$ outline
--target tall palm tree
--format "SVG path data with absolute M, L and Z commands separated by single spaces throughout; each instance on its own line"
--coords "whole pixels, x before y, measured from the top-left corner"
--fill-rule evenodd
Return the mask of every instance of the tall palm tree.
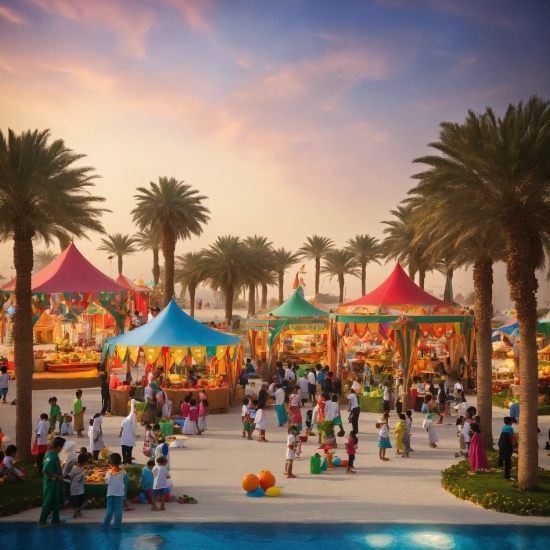
M 195 305 L 195 297 L 197 286 L 206 278 L 200 264 L 201 254 L 200 252 L 188 252 L 184 254 L 177 256 L 175 260 L 175 272 L 174 276 L 175 282 L 179 283 L 188 290 L 190 298 L 190 314 L 194 319 Z
M 249 300 L 248 309 L 248 315 L 255 315 L 255 297 L 256 285 L 260 285 L 262 290 L 260 308 L 265 310 L 267 307 L 267 286 L 274 283 L 274 277 L 273 272 L 274 264 L 272 254 L 272 245 L 274 244 L 265 237 L 254 235 L 243 240 L 252 252 L 253 264 L 254 269 L 251 278 L 248 283 Z
M 366 268 L 369 263 L 376 263 L 380 265 L 380 260 L 382 257 L 378 239 L 367 234 L 361 235 L 357 234 L 354 238 L 347 241 L 348 246 L 346 248 L 351 251 L 359 264 L 361 268 L 361 294 L 363 297 L 366 293 Z
M 61 234 L 59 235 L 58 240 L 61 252 L 63 252 L 69 247 L 73 240 L 71 236 L 67 234 Z
M 321 266 L 321 259 L 325 257 L 328 251 L 334 249 L 334 244 L 331 238 L 314 235 L 312 237 L 308 237 L 298 252 L 306 259 L 315 261 L 315 295 L 319 294 L 319 289 Z
M 33 273 L 37 273 L 49 265 L 58 255 L 50 249 L 38 251 L 37 250 L 34 254 L 33 262 L 34 261 Z
M 127 255 L 133 255 L 138 249 L 136 245 L 136 239 L 128 234 L 124 235 L 120 233 L 116 233 L 112 234 L 108 234 L 105 238 L 101 238 L 101 246 L 99 246 L 97 250 L 101 251 L 105 251 L 117 257 L 118 274 L 122 276 L 123 268 L 123 257 Z
M 133 220 L 141 230 L 150 227 L 153 231 L 158 231 L 162 234 L 161 246 L 164 258 L 163 299 L 163 306 L 167 305 L 174 295 L 174 260 L 176 243 L 178 239 L 187 239 L 194 235 L 198 236 L 202 233 L 203 227 L 209 220 L 209 211 L 202 202 L 208 198 L 201 195 L 188 185 L 173 178 L 159 177 L 158 183 L 150 182 L 150 188 L 137 187 L 138 194 L 134 195 L 138 205 L 132 210 Z
M 277 276 L 278 286 L 278 301 L 279 305 L 283 303 L 284 299 L 284 276 L 287 269 L 299 262 L 301 258 L 301 254 L 288 251 L 282 247 L 273 251 L 274 269 Z
M 344 297 L 345 275 L 352 275 L 360 278 L 361 273 L 359 268 L 359 264 L 353 252 L 345 248 L 343 249 L 332 249 L 325 254 L 324 263 L 321 269 L 322 273 L 329 275 L 329 281 L 334 277 L 337 277 L 339 288 L 339 303 L 343 302 Z
M 7 136 L 0 131 L 0 237 L 4 240 L 13 239 L 14 268 L 16 272 L 15 295 L 17 310 L 14 321 L 14 360 L 17 365 L 16 418 L 16 444 L 18 448 L 18 457 L 22 460 L 30 460 L 33 423 L 32 411 L 33 337 L 31 305 L 31 280 L 33 264 L 33 240 L 39 237 L 48 245 L 66 233 L 85 238 L 90 231 L 104 232 L 99 217 L 107 210 L 97 207 L 105 199 L 91 195 L 89 189 L 94 186 L 95 173 L 93 168 L 73 165 L 85 156 L 76 153 L 66 147 L 62 139 L 48 143 L 50 131 L 26 131 L 18 135 L 9 129 Z
M 141 251 L 151 250 L 153 253 L 153 266 L 152 273 L 155 287 L 159 284 L 160 276 L 159 253 L 162 237 L 160 232 L 152 230 L 151 227 L 147 227 L 135 235 L 135 241 Z
M 247 284 L 252 274 L 253 269 L 251 261 L 252 253 L 243 240 L 236 236 L 222 236 L 217 238 L 215 242 L 201 252 L 200 269 L 205 273 L 205 279 L 209 281 L 211 287 L 220 289 L 224 295 L 225 307 L 225 317 L 227 324 L 231 322 L 233 315 L 233 303 L 235 294 L 242 286 Z
M 538 285 L 535 271 L 543 262 L 542 234 L 550 232 L 550 103 L 534 96 L 526 104 L 510 105 L 503 118 L 497 118 L 490 107 L 482 115 L 469 111 L 464 124 L 442 123 L 438 141 L 429 145 L 440 153 L 415 160 L 427 164 L 428 170 L 414 177 L 452 195 L 455 202 L 454 218 L 458 219 L 468 211 L 476 210 L 479 225 L 493 224 L 500 229 L 505 242 L 507 278 L 521 328 L 520 351 L 520 398 L 522 409 L 522 421 L 519 428 L 521 447 L 518 470 L 518 485 L 522 490 L 536 488 L 538 480 L 537 404 L 538 384 L 536 334 L 536 292 Z

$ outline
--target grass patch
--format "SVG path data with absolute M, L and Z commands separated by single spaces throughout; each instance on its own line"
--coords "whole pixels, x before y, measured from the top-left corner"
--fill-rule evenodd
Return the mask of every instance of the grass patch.
M 31 463 L 17 462 L 17 468 L 23 467 L 25 474 L 25 481 L 16 483 L 4 483 L 0 485 L 0 517 L 5 516 L 9 516 L 32 508 L 41 507 L 42 503 L 43 489 L 43 478 L 38 476 L 36 466 Z M 141 471 L 141 467 L 127 467 L 126 470 L 130 477 L 128 488 L 128 498 L 131 499 L 139 494 L 139 490 Z M 90 499 L 86 507 L 88 509 L 106 508 L 106 498 L 95 497 Z
M 510 392 L 509 389 L 504 389 L 499 392 L 492 394 L 492 405 L 499 408 L 509 409 Z M 550 405 L 538 405 L 537 412 L 539 416 L 550 416 Z
M 442 487 L 459 499 L 469 501 L 491 510 L 523 516 L 550 516 L 550 471 L 539 468 L 539 488 L 534 491 L 520 491 L 515 483 L 511 483 L 504 480 L 503 468 L 497 468 L 498 454 L 490 451 L 487 456 L 492 471 L 470 475 L 470 463 L 466 459 L 442 471 Z M 512 464 L 512 477 L 517 478 L 517 459 L 514 458 Z

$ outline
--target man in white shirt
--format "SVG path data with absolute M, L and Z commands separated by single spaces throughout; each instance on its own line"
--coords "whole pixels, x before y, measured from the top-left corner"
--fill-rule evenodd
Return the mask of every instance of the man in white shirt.
M 285 405 L 285 392 L 281 384 L 277 384 L 275 392 L 275 401 L 278 424 L 280 427 L 284 425 L 288 421 L 288 417 Z
M 295 451 L 297 444 L 299 440 L 299 432 L 296 426 L 294 425 L 290 427 L 290 434 L 287 438 L 285 468 L 285 474 L 287 478 L 297 478 L 292 472 L 293 465 L 293 461 L 295 456 Z
M 310 402 L 314 405 L 316 404 L 316 378 L 315 369 L 310 369 L 308 373 L 308 393 Z
M 300 395 L 302 406 L 306 406 L 305 405 L 308 401 L 309 386 L 309 382 L 307 372 L 304 371 L 302 378 L 301 377 L 299 381 Z
M 290 365 L 288 365 L 286 370 L 285 371 L 285 379 L 295 381 L 296 379 L 295 373 L 294 372 L 290 367 Z
M 360 411 L 359 405 L 358 398 L 353 388 L 348 396 L 348 410 L 351 415 L 351 421 L 353 430 L 356 435 L 358 434 L 358 422 Z
M 119 435 L 121 438 L 122 458 L 122 462 L 125 464 L 132 465 L 132 450 L 136 443 L 133 424 L 131 418 L 127 417 L 122 421 L 121 429 Z

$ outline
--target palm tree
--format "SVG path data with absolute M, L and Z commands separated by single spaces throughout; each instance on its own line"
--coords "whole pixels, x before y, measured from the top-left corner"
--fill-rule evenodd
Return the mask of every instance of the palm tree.
M 134 196 L 137 201 L 137 206 L 132 211 L 133 219 L 140 229 L 150 228 L 162 234 L 161 245 L 164 258 L 163 305 L 167 305 L 174 295 L 175 246 L 178 239 L 187 239 L 194 235 L 198 236 L 202 233 L 203 227 L 209 220 L 209 210 L 202 204 L 207 197 L 198 195 L 198 191 L 174 178 L 160 177 L 158 183 L 150 182 L 150 188 L 137 187 L 138 194 Z
M 95 173 L 93 168 L 84 166 L 74 167 L 73 164 L 84 157 L 66 147 L 62 139 L 48 143 L 50 135 L 49 130 L 24 132 L 18 135 L 9 129 L 7 137 L 0 131 L 0 235 L 3 240 L 13 239 L 14 268 L 16 272 L 15 295 L 17 310 L 14 321 L 14 360 L 17 365 L 16 418 L 16 442 L 19 458 L 24 461 L 30 460 L 33 423 L 33 416 L 29 407 L 32 402 L 33 349 L 33 337 L 31 303 L 31 280 L 33 264 L 33 240 L 40 237 L 48 246 L 52 241 L 67 233 L 83 238 L 91 231 L 104 232 L 99 218 L 105 210 L 96 205 L 105 199 L 91 195 L 88 189 L 94 186 Z
M 363 235 L 358 234 L 354 238 L 347 241 L 347 249 L 351 251 L 361 268 L 361 294 L 363 297 L 366 293 L 366 268 L 368 264 L 374 262 L 380 265 L 380 260 L 382 257 L 378 239 L 367 234 Z
M 34 262 L 33 273 L 37 273 L 49 265 L 58 255 L 50 249 L 45 249 L 47 250 L 38 251 L 34 253 Z
M 160 232 L 152 230 L 150 227 L 146 227 L 135 236 L 135 241 L 141 251 L 152 250 L 153 254 L 153 267 L 152 271 L 155 288 L 159 284 L 160 276 L 159 253 L 161 242 L 161 236 Z
M 122 276 L 123 268 L 123 257 L 127 255 L 133 255 L 138 249 L 136 246 L 136 239 L 128 234 L 124 235 L 120 233 L 116 233 L 112 234 L 108 234 L 105 238 L 101 238 L 101 246 L 99 246 L 97 250 L 104 251 L 116 256 L 118 261 L 118 274 Z
M 253 271 L 252 262 L 252 253 L 243 240 L 236 236 L 222 236 L 217 238 L 215 242 L 201 252 L 200 269 L 205 273 L 205 279 L 209 281 L 212 288 L 219 288 L 224 295 L 225 307 L 225 321 L 230 325 L 233 315 L 233 302 L 235 293 L 249 281 Z
M 334 277 L 337 277 L 339 288 L 339 303 L 343 303 L 344 295 L 345 275 L 352 275 L 360 278 L 361 273 L 359 269 L 359 264 L 353 252 L 345 248 L 343 249 L 332 249 L 325 254 L 324 262 L 325 262 L 321 269 L 322 273 L 329 275 L 329 281 Z
M 254 269 L 251 278 L 248 282 L 249 301 L 248 308 L 248 315 L 255 315 L 255 297 L 256 285 L 261 285 L 262 291 L 260 308 L 265 310 L 267 307 L 267 290 L 268 284 L 274 284 L 274 279 L 273 272 L 274 264 L 272 256 L 272 243 L 265 237 L 254 235 L 243 240 L 252 252 L 253 264 Z
M 195 301 L 195 297 L 197 286 L 205 279 L 204 274 L 200 266 L 201 252 L 188 252 L 184 254 L 177 256 L 175 260 L 175 271 L 174 276 L 175 282 L 179 283 L 189 291 L 190 301 L 190 314 L 194 319 Z
M 301 257 L 300 253 L 294 253 L 283 248 L 279 248 L 273 251 L 274 269 L 277 276 L 278 284 L 278 301 L 279 305 L 283 303 L 284 299 L 284 277 L 286 270 L 300 261 Z
M 521 445 L 518 470 L 518 486 L 523 490 L 536 488 L 538 481 L 537 404 L 538 384 L 536 333 L 536 292 L 538 285 L 535 272 L 544 260 L 542 234 L 550 231 L 550 103 L 534 96 L 526 104 L 510 105 L 503 118 L 497 118 L 490 107 L 482 115 L 470 111 L 464 124 L 442 123 L 438 141 L 429 145 L 441 154 L 423 157 L 415 161 L 425 163 L 430 168 L 414 177 L 451 195 L 454 200 L 453 217 L 458 220 L 472 210 L 476 212 L 478 226 L 493 224 L 501 232 L 505 243 L 507 274 L 511 297 L 514 301 L 521 330 L 520 349 L 520 398 L 522 409 L 522 420 L 519 430 Z
M 303 245 L 298 251 L 306 260 L 315 260 L 315 295 L 319 294 L 319 289 L 321 266 L 320 262 L 323 257 L 325 257 L 328 251 L 333 249 L 334 245 L 332 239 L 316 235 L 311 236 L 313 237 L 308 237 Z

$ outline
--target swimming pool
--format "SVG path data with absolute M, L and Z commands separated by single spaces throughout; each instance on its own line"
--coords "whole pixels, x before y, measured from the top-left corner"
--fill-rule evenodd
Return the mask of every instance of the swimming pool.
M 121 531 L 101 530 L 98 524 L 81 524 L 71 523 L 61 526 L 39 529 L 33 524 L 16 522 L 1 524 L 1 547 L 17 550 L 37 549 L 42 550 L 128 550 L 132 549 L 151 550 L 174 550 L 183 547 L 205 550 L 241 550 L 245 548 L 255 549 L 318 550 L 328 543 L 335 543 L 347 550 L 393 549 L 422 550 L 471 550 L 477 547 L 486 550 L 536 550 L 549 548 L 550 538 L 550 526 L 492 526 L 365 524 L 336 523 L 332 525 L 308 524 L 250 524 L 245 527 L 229 524 L 212 524 L 174 525 L 155 523 L 145 525 L 125 523 Z

